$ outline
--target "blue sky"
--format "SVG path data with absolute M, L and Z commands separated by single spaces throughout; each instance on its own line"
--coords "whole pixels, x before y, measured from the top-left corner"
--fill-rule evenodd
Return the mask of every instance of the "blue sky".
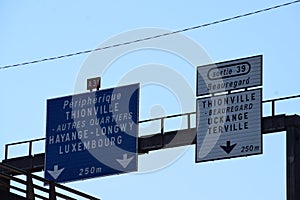
M 0 41 L 0 67 L 12 64 L 66 54 L 95 48 L 110 39 L 134 30 L 149 28 L 176 30 L 246 13 L 286 2 L 281 0 L 271 1 L 193 1 L 114 1 L 104 2 L 88 0 L 88 1 L 0 1 L 1 34 Z M 107 200 L 120 198 L 127 199 L 197 199 L 201 198 L 206 200 L 227 199 L 261 200 L 266 199 L 280 200 L 285 199 L 285 132 L 263 136 L 263 155 L 195 164 L 194 146 L 186 147 L 180 157 L 158 169 L 127 174 L 67 183 L 67 185 Z M 216 62 L 263 54 L 263 100 L 300 94 L 298 65 L 300 40 L 299 15 L 300 3 L 267 12 L 182 33 L 183 36 L 188 38 L 204 50 L 212 62 Z M 84 86 L 85 82 L 78 78 L 83 67 L 91 55 L 85 54 L 78 56 L 7 69 L 0 69 L 0 117 L 1 123 L 0 154 L 4 159 L 4 145 L 13 142 L 45 137 L 46 100 L 52 98 L 85 91 L 76 89 L 77 84 Z M 154 64 L 167 67 L 181 76 L 195 93 L 195 70 L 191 64 L 178 55 L 158 49 L 142 49 L 121 56 L 112 62 L 103 76 L 103 88 L 114 87 L 127 75 L 142 66 L 150 67 Z M 191 101 L 191 107 L 185 108 L 180 105 L 177 94 L 162 84 L 158 84 L 153 84 L 141 88 L 140 119 L 146 119 L 163 113 L 167 115 L 195 111 L 195 100 Z M 277 113 L 299 114 L 299 100 L 278 103 Z M 164 163 L 157 158 L 175 154 L 176 149 L 153 152 L 139 157 L 145 161 L 153 156 L 153 162 Z M 21 155 L 26 147 L 13 148 L 11 157 Z M 37 152 L 43 152 L 43 144 L 35 146 Z M 269 115 L 269 106 L 264 106 L 264 115 Z M 207 64 L 207 59 L 196 65 Z M 175 47 L 182 45 L 173 41 Z M 140 35 L 133 35 L 133 39 L 137 39 Z M 173 78 L 166 75 L 169 81 Z

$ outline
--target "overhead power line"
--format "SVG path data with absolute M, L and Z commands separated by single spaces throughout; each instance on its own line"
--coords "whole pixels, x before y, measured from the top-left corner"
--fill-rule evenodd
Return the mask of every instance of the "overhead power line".
M 114 48 L 122 46 L 145 41 L 167 36 L 184 32 L 201 28 L 225 22 L 230 21 L 241 18 L 265 12 L 283 7 L 290 5 L 295 4 L 300 2 L 300 0 L 294 0 L 296 1 L 289 2 L 282 4 L 255 11 L 250 12 L 232 17 L 226 18 L 219 20 L 199 25 L 186 28 L 169 32 L 168 33 L 160 34 L 152 36 L 124 42 L 111 45 L 103 47 L 77 52 L 63 55 L 45 58 L 42 59 L 25 62 L 9 65 L 4 66 L 0 67 L 0 70 L 10 68 L 16 67 L 48 61 L 61 59 L 64 58 L 76 56 L 78 55 L 90 53 L 96 51 L 100 51 L 112 48 Z

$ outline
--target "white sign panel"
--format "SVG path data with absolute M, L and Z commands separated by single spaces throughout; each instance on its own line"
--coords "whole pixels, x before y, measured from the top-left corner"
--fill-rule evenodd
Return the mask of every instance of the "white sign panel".
M 262 55 L 245 58 L 229 61 L 201 66 L 197 67 L 197 96 L 198 96 L 220 92 L 228 91 L 245 88 L 257 86 L 262 86 Z
M 255 89 L 246 91 L 204 98 L 197 99 L 197 130 L 196 153 L 196 162 L 200 162 L 228 158 L 258 154 L 262 153 L 261 116 L 262 118 L 262 89 Z

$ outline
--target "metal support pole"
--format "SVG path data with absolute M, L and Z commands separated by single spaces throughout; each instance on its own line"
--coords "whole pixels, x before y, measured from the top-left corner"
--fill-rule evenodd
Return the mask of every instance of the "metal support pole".
M 271 104 L 272 108 L 271 106 L 272 112 L 272 116 L 275 116 L 275 101 L 272 101 Z
M 188 126 L 187 124 L 189 130 L 191 127 L 191 122 L 190 117 L 191 119 L 191 113 L 188 113 L 187 118 L 187 122 Z
M 29 156 L 32 156 L 32 141 L 30 141 L 29 144 Z
M 160 123 L 161 131 L 162 136 L 164 133 L 164 118 L 161 118 L 160 122 L 162 123 Z
M 26 198 L 29 200 L 33 200 L 35 199 L 34 190 L 33 182 L 32 177 L 29 171 L 27 174 L 27 179 L 26 194 Z
M 0 178 L 0 190 L 7 192 L 10 192 L 10 179 L 5 178 L 1 177 Z
M 49 186 L 49 200 L 56 200 L 56 195 L 54 182 L 52 181 L 50 181 Z
M 8 158 L 8 145 L 6 143 L 5 148 L 5 160 L 9 159 Z
M 287 200 L 299 200 L 300 198 L 300 142 L 299 138 L 300 134 L 300 130 L 298 127 L 294 126 L 287 126 L 286 129 L 286 168 L 287 172 L 286 176 L 287 180 L 286 182 L 287 192 Z
M 161 122 L 160 120 L 161 124 L 161 134 L 162 148 L 165 146 L 165 142 L 164 131 L 165 133 L 164 126 L 164 118 L 161 118 Z

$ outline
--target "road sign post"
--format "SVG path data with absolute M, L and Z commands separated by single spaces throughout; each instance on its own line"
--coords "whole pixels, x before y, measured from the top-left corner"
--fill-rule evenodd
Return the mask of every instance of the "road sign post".
M 287 200 L 296 200 L 300 199 L 300 191 L 299 193 L 300 185 L 300 150 L 299 152 L 300 146 L 300 128 L 297 126 L 291 121 L 289 121 L 290 126 L 287 127 L 286 134 L 286 169 L 287 167 L 286 178 Z
M 45 167 L 45 178 L 57 182 L 64 182 L 130 172 L 137 171 L 138 131 L 139 97 L 139 83 L 131 85 L 108 89 L 47 100 L 47 107 L 46 142 Z

